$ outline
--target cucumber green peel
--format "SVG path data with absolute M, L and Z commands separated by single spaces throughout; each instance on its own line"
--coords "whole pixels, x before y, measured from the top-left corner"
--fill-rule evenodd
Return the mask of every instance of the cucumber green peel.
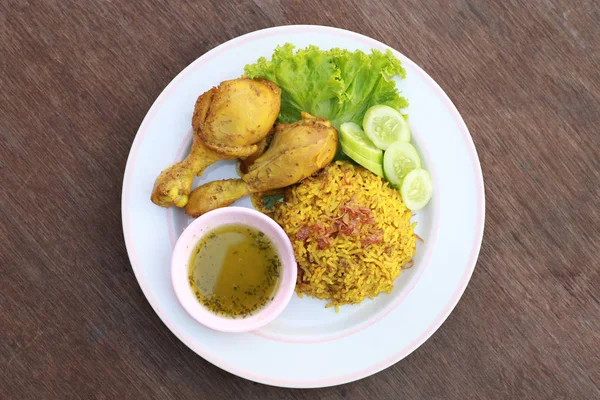
M 352 122 L 346 122 L 341 125 L 340 130 L 340 142 L 347 148 L 369 160 L 380 163 L 383 161 L 383 151 L 375 146 L 372 142 L 366 135 L 360 126 Z
M 355 162 L 379 176 L 382 177 L 384 176 L 383 168 L 381 162 L 373 161 L 366 158 L 360 155 L 349 148 L 346 147 L 342 141 L 341 147 L 345 154 L 349 156 Z

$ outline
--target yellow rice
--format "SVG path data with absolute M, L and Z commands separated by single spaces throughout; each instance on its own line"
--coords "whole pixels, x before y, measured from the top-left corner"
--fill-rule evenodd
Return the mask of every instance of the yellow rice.
M 349 304 L 358 304 L 368 297 L 373 298 L 382 292 L 391 293 L 395 279 L 400 275 L 402 269 L 413 257 L 416 246 L 416 236 L 413 231 L 414 225 L 410 221 L 412 214 L 405 206 L 398 190 L 392 188 L 381 178 L 361 167 L 345 162 L 334 162 L 318 174 L 287 190 L 284 201 L 275 206 L 273 217 L 284 229 L 291 239 L 298 264 L 298 276 L 296 291 L 300 297 L 304 294 L 321 299 L 329 300 L 327 307 Z M 361 223 L 359 235 L 351 236 L 340 233 L 334 236 L 329 247 L 320 248 L 317 240 L 312 236 L 300 241 L 298 234 L 302 227 L 313 226 L 318 223 L 326 225 L 340 216 L 340 207 L 349 202 L 370 208 L 374 219 L 370 226 Z M 383 234 L 381 242 L 364 246 L 362 241 L 374 226 Z

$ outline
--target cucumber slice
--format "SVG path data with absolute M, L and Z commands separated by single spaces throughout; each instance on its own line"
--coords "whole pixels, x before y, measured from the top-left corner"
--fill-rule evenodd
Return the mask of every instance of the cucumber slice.
M 426 170 L 418 168 L 420 169 L 414 169 L 405 176 L 401 186 L 401 196 L 406 206 L 412 211 L 416 211 L 425 207 L 431 198 L 433 193 L 433 185 L 429 174 Z
M 367 159 L 381 163 L 383 158 L 383 151 L 374 145 L 372 141 L 367 137 L 363 130 L 358 124 L 351 122 L 345 122 L 340 127 L 340 141 L 348 148 Z
M 351 149 L 345 146 L 342 141 L 341 146 L 344 153 L 357 163 L 380 177 L 384 176 L 382 164 L 380 162 L 376 162 L 368 159 L 358 154 Z
M 385 151 L 391 144 L 398 141 L 410 142 L 411 135 L 409 125 L 401 113 L 391 107 L 384 105 L 379 105 L 369 108 L 365 114 L 363 121 L 363 128 L 366 134 L 376 146 Z
M 388 147 L 384 154 L 383 163 L 383 167 L 386 179 L 395 187 L 400 187 L 401 184 L 405 176 L 411 171 L 421 167 L 421 163 L 420 158 L 415 148 L 411 144 L 403 142 L 397 142 Z

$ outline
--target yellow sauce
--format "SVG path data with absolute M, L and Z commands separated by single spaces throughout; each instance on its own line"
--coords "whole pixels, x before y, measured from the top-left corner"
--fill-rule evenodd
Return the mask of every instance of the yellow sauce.
M 188 274 L 191 287 L 198 301 L 210 310 L 218 314 L 234 318 L 247 316 L 260 309 L 272 299 L 281 274 L 281 264 L 277 251 L 269 239 L 259 230 L 240 224 L 233 224 L 220 227 L 205 235 L 192 252 Z

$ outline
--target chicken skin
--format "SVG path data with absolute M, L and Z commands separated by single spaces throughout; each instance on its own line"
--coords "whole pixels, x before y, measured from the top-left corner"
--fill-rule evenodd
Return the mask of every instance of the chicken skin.
M 240 160 L 240 172 L 245 175 L 249 170 L 250 166 L 266 151 L 272 141 L 275 129 L 272 129 L 270 133 L 262 140 L 256 144 L 258 149 L 251 155 L 247 157 Z
M 297 183 L 308 177 L 330 163 L 336 152 L 338 141 L 337 131 L 328 120 L 318 118 L 306 113 L 302 113 L 302 120 L 292 123 L 279 124 L 274 129 L 274 134 L 269 148 L 248 167 L 248 172 L 243 175 L 241 179 L 232 179 L 209 182 L 197 188 L 191 193 L 186 208 L 186 213 L 193 217 L 197 217 L 216 208 L 224 207 L 249 194 L 283 188 Z
M 273 83 L 266 80 L 241 78 L 222 82 L 219 86 L 208 91 L 197 107 L 198 113 L 194 112 L 193 124 L 197 126 L 199 134 L 206 146 L 221 153 L 241 157 L 245 157 L 255 152 L 258 148 L 256 144 L 265 138 L 273 126 L 280 110 L 281 100 L 281 89 Z
M 163 207 L 177 206 L 182 208 L 187 204 L 194 177 L 201 175 L 206 168 L 219 160 L 243 158 L 251 156 L 259 150 L 264 151 L 264 142 L 279 113 L 281 90 L 270 81 L 241 78 L 224 82 L 201 95 L 196 102 L 192 119 L 192 125 L 194 132 L 191 151 L 184 160 L 163 170 L 156 180 L 150 199 L 156 204 Z

